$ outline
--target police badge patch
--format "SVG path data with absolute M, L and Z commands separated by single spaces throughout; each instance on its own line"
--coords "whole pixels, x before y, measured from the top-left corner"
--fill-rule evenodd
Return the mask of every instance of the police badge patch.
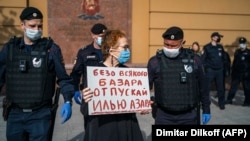
M 174 35 L 170 35 L 172 36 L 170 37 L 172 40 L 176 38 L 175 37 Z
M 187 73 L 192 73 L 193 72 L 193 68 L 192 65 L 184 65 L 184 68 Z
M 37 68 L 41 67 L 42 61 L 41 57 L 40 59 L 38 59 L 35 57 L 34 59 L 33 57 L 32 63 L 35 68 Z

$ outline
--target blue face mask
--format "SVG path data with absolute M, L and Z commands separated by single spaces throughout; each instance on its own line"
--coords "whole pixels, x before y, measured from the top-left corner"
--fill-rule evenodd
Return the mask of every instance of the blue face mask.
M 25 33 L 26 35 L 30 40 L 35 41 L 40 38 L 41 38 L 42 34 L 42 31 L 40 30 L 35 30 L 27 28 L 26 27 Z
M 120 52 L 120 56 L 117 58 L 120 64 L 124 64 L 124 63 L 128 62 L 128 61 L 130 58 L 130 51 L 131 50 L 127 49 L 125 50 L 124 50 Z
M 96 43 L 100 46 L 101 46 L 102 41 L 102 37 L 97 37 Z

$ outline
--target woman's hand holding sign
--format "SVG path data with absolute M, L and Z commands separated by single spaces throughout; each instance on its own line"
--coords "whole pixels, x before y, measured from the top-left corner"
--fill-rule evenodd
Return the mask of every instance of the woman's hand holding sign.
M 88 88 L 83 89 L 82 92 L 82 97 L 85 102 L 89 102 L 92 98 L 93 96 L 93 91 L 91 91 L 91 89 L 87 87 Z

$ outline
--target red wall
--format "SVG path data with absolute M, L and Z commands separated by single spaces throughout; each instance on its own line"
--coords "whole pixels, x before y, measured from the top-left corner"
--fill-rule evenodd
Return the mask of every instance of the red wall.
M 64 59 L 66 64 L 72 64 L 74 60 L 77 53 L 78 49 L 91 42 L 90 29 L 94 23 L 102 23 L 106 24 L 108 28 L 117 29 L 121 29 L 125 31 L 128 35 L 130 40 L 131 24 L 131 0 L 92 0 L 99 4 L 99 14 L 105 18 L 95 19 L 87 19 L 79 18 L 78 15 L 83 15 L 85 11 L 82 10 L 81 7 L 82 0 L 48 0 L 48 26 L 49 36 L 61 47 Z

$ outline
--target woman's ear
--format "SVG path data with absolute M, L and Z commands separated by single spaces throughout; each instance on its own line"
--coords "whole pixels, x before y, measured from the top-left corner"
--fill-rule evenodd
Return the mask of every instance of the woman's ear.
M 109 50 L 109 52 L 112 52 L 113 48 L 112 50 L 112 46 Z
M 110 48 L 108 53 L 111 55 L 114 55 L 115 51 L 114 49 Z

